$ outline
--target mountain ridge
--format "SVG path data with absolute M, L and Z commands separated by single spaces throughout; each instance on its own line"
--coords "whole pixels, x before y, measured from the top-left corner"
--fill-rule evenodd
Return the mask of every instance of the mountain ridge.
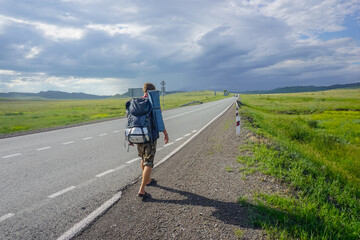
M 309 92 L 313 92 L 331 90 L 335 89 L 348 88 L 360 88 L 360 82 L 356 82 L 358 83 L 342 84 L 338 84 L 327 86 L 311 86 L 313 85 L 307 86 L 294 86 L 277 88 L 270 90 L 264 90 L 246 91 L 242 91 L 239 93 L 246 94 L 265 94 L 286 93 L 290 93 Z
M 0 97 L 9 98 L 33 98 L 54 99 L 103 99 L 111 97 L 112 96 L 102 96 L 90 94 L 83 93 L 81 92 L 77 93 L 73 92 L 71 93 L 59 91 L 54 91 L 48 90 L 50 91 L 43 91 L 36 93 L 13 92 L 5 93 L 0 93 Z

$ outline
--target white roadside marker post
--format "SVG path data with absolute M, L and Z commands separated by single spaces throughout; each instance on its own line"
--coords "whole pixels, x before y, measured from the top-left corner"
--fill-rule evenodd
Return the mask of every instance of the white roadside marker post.
M 236 135 L 239 136 L 240 134 L 240 118 L 239 113 L 239 109 L 237 106 L 236 111 Z

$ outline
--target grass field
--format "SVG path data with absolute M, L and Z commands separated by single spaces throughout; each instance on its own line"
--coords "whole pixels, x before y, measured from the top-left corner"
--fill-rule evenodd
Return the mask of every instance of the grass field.
M 243 105 L 241 112 L 247 127 L 263 138 L 269 139 L 269 143 L 250 143 L 246 146 L 242 147 L 241 151 L 248 151 L 251 156 L 239 157 L 238 161 L 243 163 L 250 169 L 257 170 L 274 176 L 289 185 L 296 193 L 285 196 L 259 194 L 254 197 L 259 207 L 254 214 L 254 223 L 266 229 L 271 237 L 277 239 L 360 239 L 360 89 L 336 90 L 312 93 L 281 94 L 265 95 L 241 95 Z M 247 202 L 243 198 L 239 202 Z
M 128 99 L 115 99 L 93 100 L 19 100 L 0 98 L 0 134 L 32 130 L 67 125 L 92 121 L 100 119 L 105 119 L 125 116 L 126 112 L 125 108 L 125 104 Z M 218 92 L 216 98 L 213 91 L 203 91 L 199 92 L 188 92 L 165 95 L 165 106 L 163 109 L 177 108 L 184 104 L 194 101 L 208 102 L 222 99 L 224 97 L 222 92 Z

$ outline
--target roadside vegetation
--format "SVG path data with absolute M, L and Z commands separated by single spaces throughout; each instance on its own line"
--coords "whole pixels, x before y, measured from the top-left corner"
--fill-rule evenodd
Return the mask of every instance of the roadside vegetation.
M 249 208 L 249 215 L 252 219 L 254 225 L 264 228 L 272 239 L 360 239 L 360 89 L 351 90 L 334 90 L 322 92 L 308 93 L 261 95 L 241 95 L 242 108 L 241 113 L 243 122 L 256 136 L 239 150 L 244 153 L 237 160 L 244 165 L 239 171 L 249 173 L 259 171 L 273 176 L 288 185 L 290 190 L 287 195 L 271 194 L 255 194 L 252 199 L 239 198 L 239 203 L 246 205 L 256 204 L 257 208 Z
M 20 99 L 0 98 L 0 134 L 4 134 L 52 127 L 63 126 L 80 123 L 89 122 L 101 119 L 108 119 L 125 116 L 126 112 L 125 108 L 125 104 L 128 99 L 113 99 L 91 100 L 28 100 Z M 163 109 L 177 108 L 184 104 L 195 101 L 207 102 L 224 99 L 223 92 L 217 92 L 216 97 L 213 91 L 200 91 L 198 92 L 187 92 L 171 94 L 165 96 L 165 105 Z M 162 96 L 161 103 L 162 105 Z

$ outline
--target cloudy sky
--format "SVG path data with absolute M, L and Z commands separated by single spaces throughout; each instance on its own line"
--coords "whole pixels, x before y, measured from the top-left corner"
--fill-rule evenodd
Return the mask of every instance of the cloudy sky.
M 360 81 L 360 0 L 177 0 L 134 0 L 130 1 L 114 0 L 21 0 L 0 0 L 0 92 L 35 92 L 53 90 L 109 95 L 126 92 L 129 87 L 141 87 L 144 82 L 153 82 L 159 89 L 162 79 L 166 82 L 166 90 L 256 90 L 298 85 L 327 85 Z

